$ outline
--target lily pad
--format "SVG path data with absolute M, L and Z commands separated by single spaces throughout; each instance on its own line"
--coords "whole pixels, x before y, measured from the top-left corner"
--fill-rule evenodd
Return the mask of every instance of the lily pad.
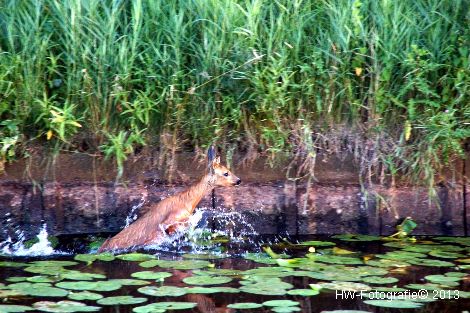
M 151 279 L 158 280 L 170 277 L 172 276 L 172 274 L 168 272 L 160 272 L 146 271 L 142 271 L 140 272 L 136 272 L 131 274 L 132 277 L 143 279 Z
M 15 290 L 0 290 L 0 299 L 7 298 L 15 297 L 20 296 L 24 296 L 24 295 L 21 291 Z
M 75 255 L 74 259 L 78 261 L 87 262 L 87 263 L 91 263 L 98 260 L 101 261 L 106 261 L 104 262 L 112 261 L 116 258 L 115 257 L 113 254 L 109 253 L 103 253 L 101 254 L 81 254 Z
M 182 257 L 186 259 L 198 259 L 205 260 L 220 259 L 228 257 L 226 256 L 228 255 L 220 254 L 215 254 L 206 253 L 202 254 L 183 254 Z
M 299 302 L 290 300 L 272 300 L 264 302 L 263 303 L 264 306 L 275 307 L 281 307 L 298 306 L 299 304 Z
M 374 241 L 381 240 L 381 237 L 377 236 L 368 235 L 354 234 L 341 234 L 343 235 L 338 235 L 332 236 L 332 238 L 339 239 L 343 241 L 352 241 L 350 242 L 359 241 Z
M 373 284 L 389 284 L 398 282 L 398 279 L 393 277 L 383 277 L 369 276 L 362 279 L 363 282 Z
M 69 270 L 59 274 L 61 278 L 72 280 L 83 280 L 90 281 L 96 279 L 105 279 L 106 277 L 105 275 L 96 273 L 92 273 L 82 272 L 73 270 Z
M 4 261 L 0 262 L 0 267 L 26 267 L 31 265 L 27 263 L 26 263 L 10 261 Z
M 421 303 L 415 302 L 407 300 L 395 300 L 391 299 L 393 300 L 367 300 L 363 302 L 367 304 L 374 306 L 392 308 L 398 308 L 405 309 L 407 308 L 414 309 L 422 307 L 424 305 Z
M 433 283 L 442 284 L 446 284 L 450 282 L 457 282 L 461 280 L 463 278 L 459 277 L 455 277 L 442 275 L 428 275 L 424 277 L 426 278 L 425 279 Z
M 443 258 L 455 259 L 460 258 L 465 256 L 459 253 L 446 251 L 437 250 L 433 250 L 429 252 L 429 255 L 436 257 Z
M 39 283 L 22 282 L 8 285 L 10 289 L 18 291 L 25 295 L 45 297 L 64 297 L 68 295 L 68 291 L 50 286 L 50 284 L 46 283 Z
M 438 260 L 426 259 L 411 259 L 406 262 L 413 264 L 414 265 L 426 266 L 445 267 L 450 267 L 454 266 L 454 264 L 450 262 Z
M 287 292 L 288 295 L 299 296 L 314 296 L 319 294 L 319 292 L 318 290 L 310 289 L 292 289 Z
M 146 298 L 142 298 L 130 296 L 112 296 L 114 297 L 109 297 L 103 298 L 97 301 L 98 304 L 105 305 L 126 305 L 139 304 L 147 301 L 147 299 Z
M 139 292 L 147 295 L 154 296 L 166 297 L 167 296 L 175 296 L 175 297 L 184 295 L 188 292 L 183 288 L 171 286 L 163 286 L 159 287 L 151 286 L 145 286 L 147 287 L 142 287 L 138 289 Z
M 35 309 L 46 312 L 92 312 L 99 311 L 101 307 L 92 306 L 88 306 L 84 303 L 66 300 L 57 302 L 46 301 L 42 301 L 34 303 L 33 306 Z
M 337 245 L 333 242 L 325 241 L 318 241 L 312 240 L 314 241 L 306 241 L 298 243 L 297 245 L 305 246 L 322 247 L 329 246 L 333 246 Z
M 229 282 L 232 281 L 232 278 L 225 276 L 212 276 L 196 275 L 198 276 L 193 276 L 184 278 L 182 281 L 187 284 L 194 285 L 202 285 L 200 286 L 209 285 L 213 285 L 224 284 Z
M 314 287 L 320 286 L 321 288 L 333 290 L 352 291 L 368 291 L 372 289 L 370 286 L 360 283 L 350 282 L 338 281 L 334 281 L 330 283 L 322 283 L 314 284 L 313 283 Z
M 298 307 L 294 306 L 290 306 L 288 307 L 272 307 L 271 310 L 272 312 L 281 313 L 288 313 L 295 312 L 299 312 L 302 310 Z
M 126 261 L 136 261 L 138 262 L 145 261 L 153 259 L 155 259 L 155 257 L 156 256 L 147 254 L 139 253 L 131 253 L 127 254 L 117 255 L 116 258 Z
M 258 263 L 267 264 L 277 264 L 277 260 L 270 257 L 268 254 L 264 253 L 245 253 L 243 257 L 248 260 L 250 260 Z
M 28 263 L 33 266 L 50 267 L 60 267 L 73 266 L 78 264 L 77 262 L 71 261 L 51 260 L 46 260 L 42 261 L 35 261 Z
M 260 308 L 263 306 L 262 304 L 247 302 L 243 303 L 241 303 L 229 304 L 227 307 L 229 308 L 242 310 L 245 309 L 255 309 Z
M 175 261 L 169 260 L 152 260 L 140 263 L 139 262 L 139 266 L 148 268 L 149 267 L 153 267 L 158 266 L 164 268 L 168 268 L 184 270 L 195 269 L 199 269 L 208 267 L 212 264 L 205 260 L 179 260 Z
M 32 307 L 22 305 L 0 304 L 0 312 L 4 313 L 23 312 L 34 310 Z
M 184 310 L 191 309 L 197 306 L 197 303 L 189 302 L 160 302 L 156 303 L 153 303 L 145 306 L 137 307 L 133 309 L 133 312 L 138 313 L 151 313 L 158 312 L 159 309 L 166 310 Z
M 185 287 L 186 293 L 191 294 L 203 294 L 224 293 L 239 293 L 240 291 L 239 289 L 231 287 L 219 287 L 221 286 L 213 287 L 203 287 L 197 286 L 199 287 Z
M 78 281 L 74 282 L 61 282 L 55 285 L 57 286 L 57 287 L 74 290 L 82 290 L 103 291 L 112 291 L 120 289 L 123 285 L 118 282 L 114 281 L 98 281 L 94 282 L 82 281 Z
M 150 282 L 144 280 L 134 279 L 111 279 L 107 281 L 109 281 L 118 283 L 125 286 L 141 286 L 150 284 Z
M 256 283 L 245 285 L 239 288 L 241 292 L 242 291 L 248 293 L 262 295 L 281 296 L 287 294 L 287 288 L 283 288 L 283 286 L 274 285 L 271 283 L 261 282 L 257 282 L 259 283 Z M 288 284 L 291 286 L 293 285 Z
M 70 299 L 80 301 L 86 300 L 90 300 L 95 301 L 100 299 L 104 297 L 100 294 L 87 291 L 82 291 L 84 292 L 70 292 L 68 296 L 66 296 Z
M 21 282 L 28 281 L 26 280 L 30 277 L 15 276 L 11 276 L 13 277 L 9 277 L 5 279 L 6 281 L 11 282 Z
M 53 283 L 62 280 L 60 277 L 52 276 L 45 276 L 41 275 L 39 276 L 34 276 L 26 278 L 26 279 L 28 282 L 37 283 Z

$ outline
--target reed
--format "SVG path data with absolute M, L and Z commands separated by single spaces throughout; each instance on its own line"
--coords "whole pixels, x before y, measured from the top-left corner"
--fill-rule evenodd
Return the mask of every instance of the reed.
M 124 160 L 131 155 L 137 146 L 161 144 L 163 138 L 171 137 L 173 144 L 188 144 L 195 148 L 206 147 L 215 140 L 229 152 L 235 147 L 255 149 L 274 158 L 290 153 L 300 158 L 310 173 L 319 149 L 331 154 L 347 150 L 355 154 L 362 164 L 364 178 L 375 176 L 391 177 L 400 172 L 412 179 L 433 185 L 436 175 L 449 160 L 464 157 L 463 144 L 470 134 L 469 4 L 464 0 L 419 0 L 415 1 L 365 0 L 292 0 L 288 1 L 222 0 L 169 1 L 157 0 L 107 1 L 95 0 L 3 0 L 0 5 L 0 150 L 3 161 L 21 157 L 32 140 L 51 147 L 66 147 L 73 150 L 85 139 L 90 150 L 115 158 L 121 173 Z

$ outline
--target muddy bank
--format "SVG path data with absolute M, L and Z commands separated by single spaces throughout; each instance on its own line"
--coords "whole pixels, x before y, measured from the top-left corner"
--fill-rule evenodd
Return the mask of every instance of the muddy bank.
M 357 169 L 351 159 L 330 158 L 319 162 L 316 173 L 316 180 L 309 184 L 303 180 L 294 181 L 286 179 L 285 163 L 273 168 L 264 165 L 264 161 L 260 160 L 248 166 L 235 166 L 233 170 L 244 182 L 238 188 L 218 188 L 214 194 L 214 202 L 209 196 L 201 202 L 199 207 L 207 208 L 206 218 L 210 227 L 223 229 L 232 228 L 234 232 L 251 231 L 247 224 L 260 234 L 323 234 L 352 233 L 388 235 L 394 232 L 395 226 L 401 219 L 410 216 L 419 223 L 415 234 L 438 235 L 468 235 L 467 223 L 470 219 L 468 180 L 464 180 L 463 171 L 470 177 L 470 164 L 458 164 L 449 182 L 438 187 L 436 197 L 430 200 L 428 188 L 417 186 L 406 186 L 390 188 L 374 184 L 361 188 L 357 178 Z M 117 232 L 124 226 L 131 211 L 138 215 L 145 212 L 146 206 L 182 189 L 202 173 L 204 166 L 194 160 L 192 155 L 180 155 L 175 163 L 174 181 L 169 185 L 155 157 L 128 164 L 124 179 L 126 184 L 115 184 L 112 164 L 84 155 L 64 155 L 48 166 L 40 158 L 29 164 L 19 162 L 6 167 L 6 172 L 0 178 L 0 217 L 2 221 L 2 231 L 0 236 L 4 237 L 18 229 L 26 230 L 31 234 L 38 231 L 43 221 L 47 222 L 48 230 L 55 235 L 62 234 Z M 233 218 L 235 223 L 217 217 L 216 211 L 241 213 Z

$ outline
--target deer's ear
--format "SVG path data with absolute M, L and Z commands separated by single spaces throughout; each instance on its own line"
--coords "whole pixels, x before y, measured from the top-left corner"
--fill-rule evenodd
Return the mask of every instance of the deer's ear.
M 219 156 L 215 157 L 215 158 L 212 163 L 213 166 L 218 166 L 220 163 L 220 156 Z

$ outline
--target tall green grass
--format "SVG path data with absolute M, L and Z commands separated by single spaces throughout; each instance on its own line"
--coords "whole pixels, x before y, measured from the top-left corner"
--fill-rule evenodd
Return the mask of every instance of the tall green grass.
M 56 148 L 76 149 L 84 140 L 91 151 L 115 158 L 122 172 L 123 161 L 139 146 L 158 144 L 174 152 L 184 144 L 197 148 L 216 142 L 228 152 L 235 147 L 262 152 L 274 158 L 286 153 L 294 155 L 308 174 L 313 175 L 316 156 L 320 150 L 330 153 L 352 152 L 360 160 L 363 179 L 386 178 L 402 172 L 411 179 L 424 180 L 433 186 L 436 175 L 449 160 L 464 157 L 463 144 L 470 134 L 469 4 L 464 0 L 430 0 L 408 1 L 374 0 L 310 0 L 260 1 L 197 0 L 187 1 L 137 0 L 130 1 L 74 0 L 2 0 L 0 10 L 0 146 L 2 159 L 9 160 L 22 155 L 32 141 Z

